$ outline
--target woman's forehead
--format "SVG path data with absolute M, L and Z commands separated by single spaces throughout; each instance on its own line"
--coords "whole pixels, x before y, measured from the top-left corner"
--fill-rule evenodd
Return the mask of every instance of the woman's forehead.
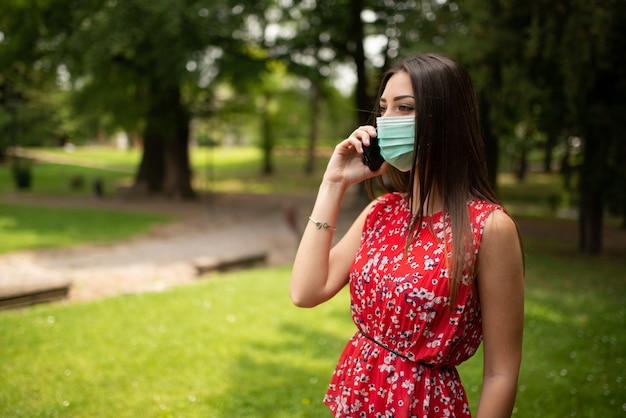
M 390 77 L 386 84 L 382 94 L 381 99 L 385 101 L 391 101 L 408 96 L 413 97 L 413 90 L 412 86 L 411 79 L 408 73 L 402 71 L 396 73 Z

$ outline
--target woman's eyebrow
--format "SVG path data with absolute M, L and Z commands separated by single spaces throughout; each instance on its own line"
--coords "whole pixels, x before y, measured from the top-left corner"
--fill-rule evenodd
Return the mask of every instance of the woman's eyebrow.
M 397 101 L 402 100 L 407 98 L 414 99 L 416 98 L 412 95 L 400 95 L 402 96 L 398 96 L 394 97 L 392 101 Z M 387 100 L 386 99 L 381 97 L 380 100 L 382 102 L 387 102 Z

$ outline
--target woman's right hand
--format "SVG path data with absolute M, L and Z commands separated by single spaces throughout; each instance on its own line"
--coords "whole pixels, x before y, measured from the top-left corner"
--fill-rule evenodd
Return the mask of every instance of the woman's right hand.
M 363 146 L 370 146 L 370 138 L 376 137 L 376 129 L 370 125 L 366 125 L 358 128 L 346 139 L 341 142 L 336 146 L 327 166 L 324 176 L 324 181 L 341 184 L 346 188 L 352 185 L 360 182 L 368 178 L 380 175 L 384 173 L 388 167 L 388 163 L 383 163 L 379 170 L 373 172 L 362 162 L 363 152 Z
M 296 306 L 313 307 L 331 298 L 348 283 L 350 267 L 361 241 L 361 232 L 370 206 L 366 208 L 340 240 L 333 246 L 333 236 L 343 196 L 348 187 L 363 180 L 383 173 L 388 166 L 384 163 L 378 171 L 373 172 L 362 162 L 363 146 L 370 145 L 370 138 L 377 136 L 373 126 L 362 126 L 355 130 L 351 135 L 336 146 L 327 166 L 311 215 L 312 219 L 332 225 L 334 228 L 320 228 L 312 222 L 308 222 L 303 234 L 293 263 L 290 287 L 290 297 Z

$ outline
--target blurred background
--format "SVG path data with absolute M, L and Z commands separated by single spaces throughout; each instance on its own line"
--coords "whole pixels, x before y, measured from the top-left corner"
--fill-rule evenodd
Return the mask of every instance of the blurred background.
M 346 293 L 313 312 L 294 309 L 286 297 L 290 259 L 333 146 L 360 125 L 373 121 L 372 110 L 381 74 L 401 57 L 437 51 L 455 57 L 471 71 L 478 96 L 490 177 L 506 207 L 519 222 L 526 250 L 527 280 L 524 357 L 515 417 L 620 417 L 625 415 L 626 278 L 626 1 L 622 0 L 132 0 L 2 0 L 0 11 L 0 296 L 34 276 L 59 279 L 72 288 L 69 303 L 42 304 L 0 313 L 0 416 L 98 416 L 329 417 L 321 399 L 340 350 L 353 331 Z M 231 249 L 278 252 L 278 260 L 246 272 L 211 274 L 211 280 L 192 283 L 188 265 L 171 267 L 166 262 Z M 480 391 L 481 354 L 460 368 L 474 411 Z M 358 191 L 339 226 L 340 231 L 363 205 Z
M 5 0 L 0 17 L 0 162 L 11 170 L 15 188 L 37 188 L 32 162 L 45 157 L 35 151 L 60 149 L 70 153 L 78 147 L 97 146 L 137 153 L 125 185 L 101 184 L 107 179 L 73 179 L 77 188 L 83 180 L 94 192 L 123 186 L 133 194 L 147 193 L 189 198 L 208 186 L 213 148 L 252 146 L 261 151 L 259 174 L 272 175 L 277 154 L 296 153 L 305 157 L 299 169 L 311 175 L 315 170 L 315 155 L 329 148 L 357 125 L 369 122 L 380 74 L 401 56 L 433 51 L 449 54 L 469 67 L 475 80 L 490 163 L 491 180 L 497 184 L 499 173 L 509 173 L 522 183 L 530 172 L 560 173 L 564 186 L 547 197 L 551 206 L 580 218 L 580 250 L 589 253 L 601 252 L 603 217 L 607 212 L 626 221 L 625 78 L 626 8 L 625 1 L 434 1 L 305 0 L 232 1 L 228 0 L 192 1 L 154 0 L 69 2 L 64 0 L 31 1 Z M 193 156 L 202 150 L 203 171 L 193 170 Z

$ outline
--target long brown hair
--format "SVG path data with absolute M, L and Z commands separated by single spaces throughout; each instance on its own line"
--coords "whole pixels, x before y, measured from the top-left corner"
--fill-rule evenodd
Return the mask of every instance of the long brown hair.
M 415 138 L 412 169 L 405 174 L 390 166 L 386 176 L 393 190 L 407 194 L 411 213 L 415 213 L 410 223 L 407 240 L 407 249 L 416 233 L 420 230 L 424 217 L 431 213 L 432 197 L 435 191 L 441 196 L 444 212 L 448 213 L 452 236 L 451 259 L 445 259 L 451 274 L 450 294 L 451 306 L 455 303 L 460 283 L 466 268 L 474 264 L 473 240 L 467 203 L 474 198 L 499 203 L 488 180 L 484 150 L 484 145 L 479 122 L 478 107 L 471 78 L 467 70 L 453 59 L 439 54 L 424 54 L 402 60 L 384 74 L 378 94 L 380 98 L 390 78 L 398 72 L 406 72 L 410 77 L 415 98 Z M 419 199 L 417 208 L 413 207 L 416 179 Z M 380 114 L 377 101 L 375 115 Z M 470 260 L 464 259 L 467 254 L 471 256 Z M 370 183 L 368 190 L 373 190 Z

